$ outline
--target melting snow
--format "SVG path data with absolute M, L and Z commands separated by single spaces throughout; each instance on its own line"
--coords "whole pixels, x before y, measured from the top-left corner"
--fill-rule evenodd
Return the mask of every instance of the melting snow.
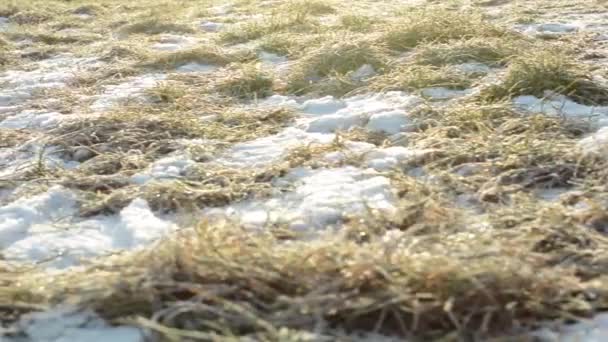
M 581 25 L 572 23 L 543 23 L 539 24 L 528 24 L 516 25 L 515 29 L 524 33 L 534 35 L 552 35 L 556 36 L 579 31 L 582 28 Z
M 140 100 L 146 96 L 145 91 L 156 86 L 158 82 L 164 80 L 167 76 L 160 74 L 151 74 L 132 78 L 128 81 L 121 84 L 106 86 L 103 94 L 97 96 L 96 101 L 91 105 L 91 109 L 98 112 L 106 111 L 119 104 L 135 99 Z
M 432 87 L 430 88 L 426 88 L 421 90 L 421 95 L 426 98 L 434 100 L 446 100 L 465 96 L 471 94 L 472 90 L 469 89 L 465 90 L 459 90 L 451 89 L 443 87 Z
M 533 335 L 543 342 L 602 342 L 608 340 L 608 314 L 600 314 L 589 320 L 582 321 L 578 323 L 569 325 L 562 325 L 561 327 L 552 329 L 546 328 L 540 330 L 534 333 Z
M 302 112 L 314 115 L 307 125 L 307 131 L 312 132 L 329 133 L 338 130 L 344 130 L 356 126 L 361 126 L 373 119 L 370 129 L 376 128 L 380 131 L 389 131 L 396 134 L 406 122 L 406 114 L 405 110 L 413 108 L 423 102 L 420 98 L 400 92 L 388 92 L 376 94 L 356 96 L 342 100 L 338 100 L 331 97 L 325 97 L 320 99 L 307 101 L 302 105 Z
M 173 179 L 180 178 L 187 169 L 197 164 L 196 162 L 183 155 L 177 155 L 160 159 L 154 162 L 146 171 L 132 175 L 131 180 L 137 184 L 144 184 L 150 181 L 155 180 Z
M 577 103 L 561 95 L 555 95 L 542 99 L 528 95 L 516 97 L 513 101 L 515 106 L 531 112 L 563 117 L 570 118 L 588 119 L 593 121 L 600 126 L 604 126 L 608 125 L 608 107 L 594 106 L 589 106 Z
M 278 134 L 235 145 L 216 161 L 219 163 L 231 167 L 248 167 L 252 168 L 265 166 L 280 160 L 287 153 L 289 149 L 313 143 L 328 144 L 334 140 L 335 136 L 332 134 L 323 134 L 309 133 L 297 128 L 290 127 Z
M 595 133 L 583 139 L 579 142 L 579 146 L 585 154 L 593 154 L 602 156 L 608 158 L 608 127 L 603 127 Z
M 9 19 L 6 17 L 0 17 L 0 32 L 4 32 L 4 31 L 8 30 L 9 24 Z
M 31 70 L 9 70 L 0 74 L 0 107 L 17 105 L 30 98 L 38 91 L 45 89 L 65 87 L 67 82 L 79 72 L 95 69 L 102 65 L 94 58 L 77 58 L 67 55 L 60 56 L 38 62 L 33 64 Z
M 342 168 L 313 170 L 306 168 L 293 169 L 289 174 L 275 182 L 276 187 L 292 188 L 294 190 L 264 201 L 241 202 L 223 209 L 211 209 L 210 213 L 224 213 L 233 218 L 238 219 L 246 225 L 257 227 L 263 226 L 267 223 L 286 223 L 292 228 L 300 230 L 311 228 L 322 228 L 332 224 L 338 224 L 344 216 L 359 213 L 374 209 L 390 211 L 395 210 L 393 203 L 395 199 L 389 179 L 385 178 L 370 170 L 363 170 L 350 166 Z
M 114 327 L 109 325 L 91 311 L 79 311 L 72 308 L 61 307 L 48 311 L 31 313 L 22 316 L 20 320 L 13 329 L 18 337 L 11 337 L 0 334 L 0 340 L 8 342 L 25 342 L 29 341 L 34 342 L 74 342 L 78 341 L 97 342 L 113 341 L 114 342 L 142 342 L 145 340 L 141 331 L 135 327 L 121 326 Z
M 49 169 L 70 169 L 79 165 L 79 162 L 70 161 L 66 161 L 61 158 L 62 150 L 55 146 L 45 146 L 35 141 L 29 141 L 17 148 L 0 148 L 0 177 L 5 177 L 10 176 L 22 170 L 29 169 L 36 166 L 40 166 Z
M 25 110 L 9 117 L 0 122 L 0 128 L 21 129 L 29 128 L 42 129 L 47 129 L 55 127 L 63 120 L 70 116 L 55 112 L 44 112 L 33 110 Z
M 223 28 L 224 24 L 215 22 L 207 21 L 205 22 L 203 22 L 199 25 L 200 29 L 206 32 L 217 32 L 221 30 Z
M 197 63 L 198 62 L 192 62 L 179 66 L 176 70 L 177 72 L 182 73 L 209 73 L 214 71 L 218 69 L 218 67 L 214 65 Z
M 5 258 L 10 261 L 41 262 L 48 262 L 48 266 L 54 268 L 63 268 L 77 265 L 82 258 L 104 255 L 114 251 L 135 249 L 146 245 L 175 229 L 174 224 L 157 217 L 151 211 L 146 201 L 137 198 L 117 215 L 95 217 L 80 221 L 74 218 L 78 212 L 75 193 L 58 186 L 54 186 L 44 193 L 28 198 L 23 198 L 0 208 L 0 245 Z
M 197 43 L 197 41 L 195 38 L 176 35 L 165 34 L 159 38 L 158 43 L 152 45 L 151 48 L 156 50 L 163 51 L 177 51 L 186 49 L 191 47 Z

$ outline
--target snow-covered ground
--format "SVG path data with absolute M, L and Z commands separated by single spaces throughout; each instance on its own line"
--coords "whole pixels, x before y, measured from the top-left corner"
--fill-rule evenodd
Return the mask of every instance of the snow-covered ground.
M 398 197 L 387 173 L 435 152 L 433 148 L 420 149 L 408 146 L 377 146 L 368 142 L 340 141 L 341 149 L 323 154 L 320 159 L 324 164 L 318 168 L 298 166 L 272 181 L 273 194 L 269 198 L 244 200 L 218 208 L 205 209 L 197 215 L 224 216 L 256 230 L 268 225 L 283 225 L 300 232 L 337 229 L 346 217 L 367 212 L 396 213 Z M 370 93 L 338 98 L 332 96 L 308 97 L 274 95 L 254 103 L 242 104 L 254 108 L 285 107 L 298 113 L 294 124 L 275 134 L 231 145 L 209 161 L 199 162 L 181 150 L 161 157 L 128 178 L 132 186 L 143 186 L 156 182 L 179 179 L 192 167 L 223 167 L 233 169 L 261 169 L 282 161 L 294 147 L 335 144 L 340 132 L 355 128 L 385 135 L 389 141 L 401 140 L 416 131 L 412 112 L 422 106 L 445 106 L 455 100 L 475 93 L 476 89 L 452 90 L 440 86 L 421 89 L 418 95 L 397 91 Z M 181 228 L 176 220 L 153 211 L 144 199 L 136 198 L 116 214 L 101 215 L 85 218 L 79 217 L 81 199 L 77 192 L 58 185 L 51 185 L 42 192 L 18 198 L 10 197 L 17 186 L 0 189 L 0 260 L 19 265 L 34 264 L 54 272 L 80 266 L 98 257 L 145 248 Z M 107 65 L 96 57 L 77 57 L 67 54 L 58 54 L 53 57 L 0 73 L 0 129 L 25 132 L 32 135 L 24 142 L 12 147 L 0 146 L 0 180 L 37 166 L 58 172 L 75 169 L 80 163 L 65 157 L 65 153 L 58 146 L 47 146 L 36 134 L 43 134 L 69 120 L 78 120 L 84 113 L 63 113 L 38 107 L 36 101 L 49 102 L 59 99 L 45 98 L 45 91 L 69 88 L 71 81 L 80 73 L 95 71 Z M 24 316 L 12 328 L 14 337 L 2 337 L 4 341 L 144 341 L 145 337 L 140 329 L 123 326 L 113 327 L 92 313 L 65 307 Z M 528 95 L 513 98 L 513 106 L 523 112 L 592 122 L 593 132 L 581 139 L 577 146 L 585 153 L 608 158 L 608 107 L 583 105 L 564 96 L 549 94 L 543 99 Z M 147 101 L 148 91 L 169 78 L 167 74 L 147 72 L 103 87 L 99 93 L 84 97 L 92 103 L 85 111 L 92 115 L 102 115 L 125 104 L 140 104 Z M 608 341 L 608 316 L 599 315 L 591 320 L 571 325 L 541 329 L 536 334 L 542 341 Z M 553 22 L 516 25 L 516 29 L 528 35 L 564 35 L 586 30 L 604 29 L 595 18 L 590 23 L 578 18 L 562 23 Z M 168 34 L 160 36 L 149 48 L 158 52 L 179 51 L 193 47 L 202 42 L 196 37 Z M 289 74 L 290 62 L 287 57 L 265 52 L 257 52 L 261 65 L 281 75 Z M 188 62 L 178 67 L 174 72 L 207 74 L 218 70 L 217 66 Z M 465 63 L 455 66 L 468 74 L 489 74 L 493 69 L 481 63 Z M 200 21 L 199 30 L 208 34 L 220 33 L 229 23 Z M 378 72 L 364 64 L 350 76 L 358 82 L 373 78 Z M 232 5 L 215 6 L 209 11 L 220 17 L 232 12 Z M 10 21 L 0 16 L 0 32 L 9 29 Z M 205 139 L 193 144 L 210 144 Z M 357 163 L 347 163 L 356 158 Z

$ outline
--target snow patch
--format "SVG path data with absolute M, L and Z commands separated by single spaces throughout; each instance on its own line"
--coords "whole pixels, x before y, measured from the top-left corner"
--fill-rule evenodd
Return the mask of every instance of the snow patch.
M 179 66 L 176 70 L 177 72 L 182 73 L 210 73 L 218 69 L 218 67 L 214 65 L 197 63 L 198 62 L 192 62 Z
M 30 66 L 29 70 L 10 70 L 0 73 L 0 107 L 19 105 L 24 101 L 30 99 L 38 92 L 45 89 L 65 87 L 67 82 L 80 72 L 97 69 L 103 64 L 94 58 L 76 58 L 69 55 L 61 55 L 56 57 L 34 63 Z
M 155 50 L 162 51 L 178 51 L 190 48 L 198 42 L 194 37 L 190 37 L 175 35 L 165 34 L 159 38 L 158 42 L 152 45 L 151 48 Z
M 421 90 L 421 95 L 426 98 L 433 100 L 447 100 L 465 96 L 472 93 L 472 89 L 461 90 L 451 89 L 443 87 L 432 87 L 426 88 Z
M 25 143 L 17 148 L 0 148 L 0 178 L 13 176 L 21 171 L 37 167 L 41 167 L 47 169 L 71 169 L 77 167 L 80 163 L 62 159 L 63 150 L 56 146 L 45 146 L 34 140 Z
M 171 180 L 180 178 L 187 169 L 195 165 L 195 162 L 184 155 L 177 155 L 160 159 L 154 162 L 146 171 L 136 174 L 131 177 L 132 182 L 139 184 L 144 184 L 153 180 Z
M 320 99 L 307 101 L 301 106 L 304 113 L 314 114 L 318 117 L 312 119 L 307 126 L 308 132 L 315 132 L 328 133 L 351 128 L 351 127 L 364 125 L 371 118 L 376 116 L 376 118 L 370 127 L 372 129 L 378 125 L 379 130 L 384 131 L 387 122 L 392 123 L 398 122 L 404 124 L 405 122 L 404 118 L 405 110 L 410 109 L 418 105 L 423 101 L 420 98 L 402 93 L 404 92 L 391 92 L 356 96 L 341 100 L 334 99 L 333 97 L 325 97 Z M 389 128 L 390 132 L 394 132 L 396 128 Z
M 608 158 L 608 127 L 603 127 L 593 134 L 587 137 L 582 139 L 578 144 L 584 154 L 593 155 L 598 155 L 603 157 Z
M 326 161 L 334 164 L 342 162 L 354 156 L 357 160 L 361 160 L 363 166 L 379 171 L 387 171 L 394 168 L 434 152 L 434 150 L 424 149 L 412 149 L 400 146 L 384 147 L 378 147 L 370 143 L 348 141 L 342 150 L 328 153 L 322 158 Z
M 217 32 L 221 30 L 224 26 L 224 24 L 215 22 L 207 21 L 203 22 L 199 25 L 199 26 L 202 31 L 207 32 Z
M 91 109 L 97 112 L 101 112 L 109 110 L 119 104 L 124 103 L 130 100 L 144 100 L 146 95 L 145 91 L 154 87 L 158 84 L 158 82 L 163 80 L 167 77 L 162 74 L 150 74 L 137 77 L 133 77 L 129 81 L 115 85 L 106 86 L 103 94 L 97 96 L 95 102 L 91 105 Z
M 56 112 L 42 112 L 34 110 L 25 110 L 8 117 L 0 122 L 0 128 L 19 129 L 31 128 L 38 129 L 47 129 L 56 127 L 60 122 L 68 117 L 73 117 Z
M 473 75 L 480 74 L 484 75 L 489 73 L 493 70 L 491 68 L 485 64 L 476 62 L 469 62 L 471 63 L 466 63 L 455 65 L 454 64 L 454 68 L 468 75 Z
M 366 64 L 355 70 L 351 75 L 350 73 L 350 78 L 355 81 L 363 81 L 372 77 L 376 75 L 377 74 L 373 66 L 369 65 L 370 64 Z
M 63 307 L 59 307 L 45 312 L 36 312 L 23 315 L 11 330 L 14 330 L 18 337 L 0 336 L 0 340 L 8 342 L 23 342 L 27 341 L 40 342 L 62 341 L 65 342 L 73 341 L 102 342 L 108 341 L 119 342 L 141 342 L 145 341 L 143 333 L 138 328 L 126 326 L 111 326 L 105 322 L 92 311 L 80 311 L 73 308 Z
M 513 101 L 515 106 L 533 113 L 539 113 L 554 116 L 562 116 L 568 118 L 587 119 L 595 123 L 600 127 L 608 125 L 608 107 L 598 106 L 589 106 L 577 103 L 562 95 L 552 95 L 542 99 L 529 95 L 516 97 Z
M 309 133 L 294 127 L 289 127 L 278 134 L 257 139 L 249 142 L 241 143 L 235 145 L 223 154 L 216 162 L 226 166 L 238 168 L 245 167 L 249 168 L 262 167 L 278 161 L 291 149 L 296 147 L 314 143 L 325 144 L 331 143 L 335 138 L 333 134 L 323 134 Z
M 306 168 L 299 168 L 291 170 L 286 176 L 274 182 L 276 187 L 283 188 L 292 188 L 293 190 L 267 200 L 244 202 L 229 206 L 227 208 L 210 210 L 209 214 L 224 214 L 231 218 L 240 220 L 244 225 L 252 227 L 261 227 L 269 223 L 286 223 L 293 229 L 304 231 L 311 228 L 319 229 L 334 224 L 338 224 L 346 216 L 371 210 L 394 211 L 395 196 L 388 179 L 371 170 L 362 170 L 351 166 L 342 168 L 313 170 Z
M 0 208 L 0 246 L 6 260 L 37 263 L 43 262 L 50 268 L 65 268 L 80 264 L 82 259 L 98 256 L 121 250 L 133 250 L 147 245 L 177 228 L 174 224 L 154 215 L 145 200 L 135 199 L 117 215 L 107 216 L 99 216 L 84 220 L 79 220 L 74 218 L 78 213 L 77 203 L 75 193 L 56 185 L 44 193 L 28 198 L 23 198 Z
M 368 123 L 366 127 L 370 130 L 374 131 L 383 132 L 389 134 L 394 134 L 399 133 L 402 129 L 404 127 L 411 122 L 406 112 L 402 110 L 396 110 L 387 112 L 375 114 L 370 117 Z
M 8 30 L 9 26 L 9 19 L 6 17 L 0 17 L 0 32 L 4 32 Z
M 582 321 L 575 324 L 565 325 L 555 328 L 546 327 L 535 332 L 532 335 L 543 342 L 598 342 L 608 340 L 608 314 L 600 314 L 591 319 Z

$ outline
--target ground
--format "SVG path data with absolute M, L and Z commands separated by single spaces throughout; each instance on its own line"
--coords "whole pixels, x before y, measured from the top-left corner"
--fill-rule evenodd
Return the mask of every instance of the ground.
M 603 0 L 561 1 L 476 0 L 328 1 L 304 0 L 4 0 L 0 7 L 0 336 L 6 341 L 335 341 L 602 341 L 608 337 L 608 234 L 608 2 Z

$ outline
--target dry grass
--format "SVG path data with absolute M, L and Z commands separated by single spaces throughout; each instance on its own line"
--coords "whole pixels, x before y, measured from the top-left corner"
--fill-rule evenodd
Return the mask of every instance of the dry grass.
M 467 89 L 472 85 L 473 81 L 466 75 L 458 70 L 448 67 L 438 67 L 421 65 L 410 65 L 397 68 L 386 74 L 374 79 L 369 88 L 376 91 L 381 91 L 400 90 L 413 92 L 424 88 L 435 87 L 444 87 L 450 89 Z
M 389 48 L 400 51 L 407 50 L 423 43 L 433 42 L 438 43 L 445 43 L 455 39 L 463 39 L 479 37 L 498 37 L 506 34 L 506 31 L 493 25 L 484 19 L 482 15 L 478 13 L 472 13 L 449 10 L 436 7 L 431 7 L 418 10 L 409 10 L 403 17 L 399 17 L 397 21 L 388 30 L 384 35 L 382 40 Z
M 304 57 L 300 59 L 291 74 L 288 80 L 288 88 L 290 92 L 299 93 L 310 91 L 314 84 L 328 77 L 332 77 L 339 78 L 355 71 L 359 68 L 365 65 L 369 65 L 373 67 L 376 72 L 383 72 L 387 65 L 388 61 L 388 57 L 385 50 L 380 47 L 374 46 L 373 41 L 359 38 L 355 36 L 348 36 L 344 37 L 336 37 L 315 50 L 310 52 Z
M 589 104 L 608 104 L 608 89 L 595 83 L 592 79 L 587 69 L 583 64 L 574 62 L 571 57 L 555 51 L 541 52 L 521 55 L 510 63 L 500 84 L 486 89 L 482 97 L 491 100 L 520 95 L 533 95 L 543 98 L 547 90 L 569 96 L 582 103 Z
M 127 321 L 150 329 L 167 339 L 199 338 L 208 339 L 248 337 L 256 339 L 273 340 L 311 336 L 316 340 L 337 338 L 343 333 L 355 331 L 372 331 L 399 336 L 439 337 L 450 331 L 455 331 L 454 338 L 472 333 L 479 338 L 517 325 L 532 325 L 540 318 L 558 317 L 568 312 L 579 315 L 606 303 L 589 299 L 602 292 L 600 279 L 587 285 L 573 271 L 575 266 L 551 265 L 555 249 L 540 247 L 547 245 L 538 227 L 542 221 L 559 219 L 548 214 L 520 229 L 471 234 L 427 233 L 423 243 L 413 243 L 411 233 L 398 233 L 390 244 L 375 238 L 363 245 L 339 238 L 325 238 L 314 243 L 294 241 L 285 244 L 272 235 L 246 232 L 230 225 L 200 224 L 193 235 L 157 246 L 154 252 L 114 259 L 111 267 L 98 266 L 96 271 L 76 272 L 54 278 L 52 283 L 31 274 L 9 291 L 3 291 L 4 298 L 35 299 L 39 302 L 69 300 L 95 309 L 108 319 Z M 594 238 L 593 234 L 577 229 L 580 237 L 572 243 L 556 234 L 556 239 L 564 243 L 562 249 L 576 248 L 578 241 Z M 593 245 L 577 245 L 583 250 L 606 251 L 601 238 Z M 551 229 L 555 234 L 565 233 L 563 224 Z M 34 282 L 45 291 L 33 291 L 29 284 Z M 74 295 L 85 291 L 86 297 Z

